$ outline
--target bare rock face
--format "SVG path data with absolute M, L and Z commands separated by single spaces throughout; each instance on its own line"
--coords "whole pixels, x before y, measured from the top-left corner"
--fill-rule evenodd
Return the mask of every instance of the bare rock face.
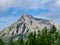
M 6 38 L 10 37 L 17 36 L 22 33 L 30 33 L 31 32 L 40 30 L 44 28 L 44 27 L 51 28 L 54 23 L 53 21 L 52 23 L 52 21 L 40 18 L 36 18 L 30 15 L 24 14 L 17 20 L 17 21 L 10 26 L 1 31 L 1 35 L 3 38 L 8 37 Z

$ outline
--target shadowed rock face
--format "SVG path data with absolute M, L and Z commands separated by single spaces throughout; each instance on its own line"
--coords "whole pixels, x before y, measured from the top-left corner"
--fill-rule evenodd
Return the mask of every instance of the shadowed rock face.
M 36 18 L 30 15 L 24 14 L 17 20 L 18 21 L 14 23 L 8 27 L 1 31 L 1 36 L 4 37 L 9 37 L 16 36 L 22 33 L 30 33 L 31 32 L 40 30 L 44 28 L 44 27 L 51 28 L 52 24 L 54 24 L 54 22 L 52 22 L 52 21 L 40 18 Z
M 24 23 L 22 33 L 26 30 L 26 25 Z
M 18 24 L 17 24 L 16 28 L 16 32 L 18 35 L 18 31 L 22 24 L 22 23 Z

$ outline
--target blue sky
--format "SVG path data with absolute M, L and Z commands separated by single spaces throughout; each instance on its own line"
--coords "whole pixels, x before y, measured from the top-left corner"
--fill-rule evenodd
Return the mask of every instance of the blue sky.
M 22 14 L 25 13 L 33 16 L 39 18 L 44 18 L 49 19 L 54 21 L 55 23 L 60 25 L 59 21 L 60 23 L 60 0 L 0 0 L 0 30 L 1 30 L 5 27 L 9 26 L 10 25 L 19 19 Z

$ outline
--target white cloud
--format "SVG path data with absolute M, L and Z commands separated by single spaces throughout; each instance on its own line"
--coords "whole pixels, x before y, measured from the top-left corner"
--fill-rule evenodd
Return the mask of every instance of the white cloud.
M 0 8 L 5 9 L 11 7 L 16 7 L 14 6 L 19 7 L 26 9 L 36 9 L 37 8 L 38 9 L 44 7 L 44 5 L 42 4 L 48 3 L 48 0 L 0 0 Z
M 56 6 L 60 6 L 60 0 L 57 0 L 56 2 Z
M 53 6 L 54 3 L 55 6 L 59 5 L 60 7 L 60 0 L 0 0 L 0 8 L 4 9 L 3 10 L 8 8 L 11 7 L 18 7 L 26 9 L 40 9 L 46 7 L 45 4 L 49 4 L 49 5 Z
M 24 0 L 0 0 L 0 13 L 3 12 L 4 12 L 10 8 L 11 7 L 23 7 L 23 6 L 25 2 Z

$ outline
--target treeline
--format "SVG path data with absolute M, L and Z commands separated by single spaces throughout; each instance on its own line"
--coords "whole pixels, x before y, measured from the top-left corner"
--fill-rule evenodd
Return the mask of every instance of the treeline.
M 40 31 L 37 32 L 39 33 L 33 32 L 31 32 L 27 39 L 27 41 L 26 39 L 24 42 L 23 37 L 20 37 L 17 41 L 13 41 L 13 40 L 12 38 L 9 42 L 9 45 L 60 45 L 60 34 L 57 30 L 55 26 L 53 25 L 51 29 L 47 29 L 46 26 L 44 29 Z M 0 40 L 0 45 L 4 45 L 3 41 Z

